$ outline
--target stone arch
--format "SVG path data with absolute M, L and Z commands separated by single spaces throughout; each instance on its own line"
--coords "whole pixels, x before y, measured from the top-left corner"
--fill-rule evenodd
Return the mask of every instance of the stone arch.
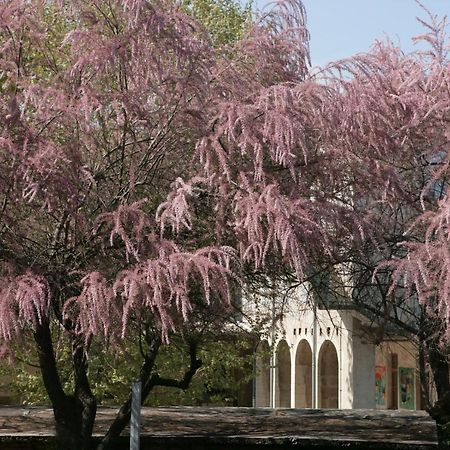
M 256 362 L 256 370 L 257 370 L 255 382 L 255 407 L 270 407 L 270 364 L 271 354 L 270 347 L 267 341 L 264 340 L 259 343 L 257 351 Z
M 312 408 L 312 350 L 307 340 L 303 339 L 300 342 L 297 348 L 295 362 L 295 408 Z
M 285 340 L 281 340 L 277 346 L 276 357 L 276 378 L 277 384 L 275 392 L 275 407 L 284 407 L 289 408 L 291 405 L 291 365 L 290 350 L 289 346 Z
M 319 388 L 318 392 L 319 396 L 319 408 L 338 408 L 338 391 L 339 387 L 338 376 L 338 358 L 335 346 L 330 340 L 326 340 L 321 346 L 319 354 L 318 368 Z

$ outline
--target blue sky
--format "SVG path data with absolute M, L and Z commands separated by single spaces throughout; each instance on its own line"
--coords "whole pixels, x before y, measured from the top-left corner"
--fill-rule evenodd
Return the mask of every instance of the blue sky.
M 388 35 L 395 43 L 400 42 L 402 48 L 406 53 L 411 51 L 415 48 L 410 38 L 423 32 L 423 27 L 417 22 L 416 17 L 426 18 L 426 14 L 414 0 L 304 0 L 308 18 L 308 28 L 311 34 L 311 53 L 313 65 L 323 65 L 330 61 L 350 56 L 356 53 L 367 51 L 376 39 L 382 40 Z M 442 16 L 447 15 L 450 19 L 450 0 L 421 0 L 423 4 L 434 13 Z M 257 4 L 260 8 L 266 4 L 266 0 L 257 0 Z

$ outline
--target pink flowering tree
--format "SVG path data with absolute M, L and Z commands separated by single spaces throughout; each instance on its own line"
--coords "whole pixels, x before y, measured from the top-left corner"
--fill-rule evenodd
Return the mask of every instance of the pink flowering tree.
M 8 357 L 15 341 L 30 339 L 35 343 L 44 384 L 55 412 L 58 448 L 73 449 L 89 448 L 97 402 L 92 392 L 88 372 L 89 353 L 95 340 L 120 348 L 123 339 L 132 338 L 138 328 L 143 358 L 140 372 L 144 399 L 155 385 L 186 388 L 201 363 L 197 356 L 197 341 L 187 338 L 190 365 L 181 379 L 167 379 L 156 373 L 155 360 L 159 348 L 175 331 L 183 335 L 197 324 L 205 325 L 201 315 L 218 324 L 230 306 L 238 281 L 239 262 L 234 249 L 207 235 L 212 218 L 207 215 L 207 203 L 199 204 L 198 222 L 204 229 L 180 237 L 162 226 L 169 216 L 184 217 L 183 195 L 194 195 L 180 177 L 192 175 L 200 167 L 193 159 L 194 143 L 203 132 L 207 119 L 204 113 L 218 56 L 204 28 L 171 2 L 76 2 L 71 4 L 7 1 L 0 6 L 0 105 L 1 187 L 1 322 L 2 353 Z M 72 346 L 73 392 L 64 390 L 55 355 L 55 346 L 62 335 Z M 100 447 L 109 449 L 130 418 L 130 400 L 126 400 Z M 156 214 L 171 188 L 180 185 L 179 194 L 166 211 Z
M 448 144 L 448 62 L 437 22 L 423 38 L 432 44 L 432 53 L 405 55 L 392 45 L 376 45 L 370 53 L 339 63 L 315 76 L 309 70 L 308 35 L 302 3 L 284 1 L 260 17 L 237 43 L 221 45 L 211 39 L 206 30 L 171 1 L 155 0 L 47 2 L 8 0 L 0 4 L 0 244 L 0 334 L 4 354 L 11 352 L 13 342 L 24 338 L 35 343 L 43 380 L 54 410 L 58 447 L 66 449 L 88 449 L 97 409 L 89 378 L 89 352 L 94 342 L 120 347 L 123 340 L 139 329 L 143 358 L 140 374 L 145 398 L 156 384 L 185 388 L 200 365 L 194 341 L 189 344 L 190 364 L 182 380 L 165 379 L 156 372 L 155 359 L 159 346 L 173 334 L 195 327 L 199 316 L 224 317 L 246 277 L 287 273 L 301 282 L 318 267 L 364 262 L 363 252 L 382 255 L 370 271 L 390 270 L 389 295 L 395 292 L 396 282 L 406 275 L 401 291 L 419 299 L 429 318 L 438 318 L 432 344 L 444 358 L 448 316 L 447 243 L 448 202 L 443 190 L 440 200 L 429 194 L 430 187 L 446 177 Z M 74 386 L 71 393 L 64 389 L 55 359 L 55 341 L 62 334 L 71 343 Z M 109 449 L 130 418 L 130 400 L 126 401 L 99 447 Z
M 324 82 L 337 94 L 322 115 L 326 122 L 321 126 L 322 150 L 325 154 L 335 154 L 348 168 L 348 186 L 344 200 L 362 221 L 360 241 L 349 240 L 335 249 L 339 252 L 334 261 L 324 260 L 332 266 L 344 264 L 350 275 L 353 299 L 376 318 L 381 334 L 385 326 L 393 323 L 411 339 L 417 339 L 422 361 L 429 363 L 439 402 L 428 407 L 437 422 L 440 442 L 448 446 L 450 441 L 449 424 L 450 399 L 448 339 L 449 333 L 448 209 L 449 131 L 449 115 L 450 111 L 448 41 L 445 33 L 446 23 L 429 13 L 429 21 L 423 22 L 425 33 L 415 39 L 428 49 L 406 54 L 390 42 L 375 44 L 369 53 L 331 64 L 324 73 Z
M 323 250 L 329 235 L 318 219 L 322 214 L 312 197 L 314 173 L 301 177 L 313 151 L 319 151 L 315 134 L 307 138 L 304 132 L 315 125 L 308 108 L 319 101 L 322 88 L 305 82 L 307 75 L 308 44 L 302 5 L 283 4 L 256 23 L 239 43 L 221 46 L 211 40 L 206 30 L 171 1 L 100 1 L 50 2 L 9 0 L 0 4 L 0 172 L 0 243 L 1 265 L 0 325 L 3 355 L 11 354 L 14 341 L 31 340 L 35 345 L 44 384 L 53 407 L 59 449 L 89 449 L 97 406 L 89 379 L 89 353 L 95 341 L 117 347 L 138 328 L 141 339 L 143 398 L 157 385 L 186 388 L 199 366 L 195 342 L 189 343 L 190 365 L 181 379 L 165 379 L 156 372 L 155 359 L 159 346 L 173 335 L 195 326 L 200 313 L 217 319 L 233 302 L 246 266 L 263 272 L 269 258 L 278 258 L 301 278 L 310 252 Z M 55 346 L 59 336 L 70 342 L 74 384 L 71 392 L 64 388 L 55 358 Z M 125 401 L 99 448 L 109 449 L 130 418 L 130 400 Z M 306 242 L 317 242 L 306 251 Z M 304 191 L 293 186 L 297 179 Z M 336 208 L 330 205 L 330 219 Z

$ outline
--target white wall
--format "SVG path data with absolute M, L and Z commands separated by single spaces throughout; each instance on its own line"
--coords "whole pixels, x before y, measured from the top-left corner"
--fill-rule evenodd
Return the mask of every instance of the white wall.
M 353 318 L 353 330 L 352 334 L 353 350 L 353 408 L 368 409 L 375 408 L 375 398 L 374 394 L 375 384 L 375 348 L 374 344 L 370 343 L 364 335 L 361 324 L 358 319 Z
M 300 287 L 297 291 L 294 299 L 289 301 L 285 308 L 283 319 L 268 334 L 267 339 L 275 351 L 282 340 L 286 342 L 290 358 L 290 364 L 284 364 L 290 372 L 288 376 L 281 376 L 275 353 L 273 357 L 273 367 L 270 372 L 271 392 L 270 406 L 279 405 L 280 392 L 279 379 L 290 380 L 290 407 L 295 407 L 300 397 L 296 393 L 296 353 L 301 342 L 306 341 L 312 350 L 311 385 L 311 406 L 318 409 L 320 384 L 319 375 L 319 358 L 320 350 L 325 341 L 330 341 L 335 347 L 338 360 L 338 407 L 342 409 L 363 408 L 380 408 L 375 401 L 375 366 L 385 366 L 389 370 L 393 352 L 398 356 L 398 367 L 416 368 L 417 355 L 411 342 L 397 342 L 385 343 L 377 347 L 371 343 L 367 335 L 367 327 L 364 316 L 351 310 L 324 310 L 316 309 L 308 302 L 305 288 Z M 391 375 L 387 374 L 388 384 L 385 398 L 392 397 Z M 416 381 L 415 392 L 415 408 L 420 406 L 418 381 Z M 383 408 L 393 407 L 393 404 L 386 404 Z M 285 385 L 281 390 L 288 392 Z M 285 401 L 282 406 L 288 406 Z
M 274 341 L 270 343 L 275 345 L 276 349 L 279 341 L 285 340 L 290 348 L 291 362 L 291 407 L 295 407 L 296 392 L 295 387 L 296 369 L 295 365 L 297 348 L 302 340 L 306 340 L 310 346 L 312 351 L 312 407 L 317 408 L 319 404 L 319 390 L 320 386 L 319 373 L 319 357 L 320 349 L 325 341 L 329 340 L 335 347 L 338 360 L 338 408 L 353 408 L 353 380 L 352 367 L 353 354 L 351 337 L 347 322 L 351 321 L 351 315 L 346 311 L 342 312 L 321 310 L 313 311 L 308 303 L 302 302 L 301 297 L 299 302 L 293 307 L 286 311 L 283 321 L 279 325 L 274 334 Z M 275 392 L 279 392 L 278 380 L 276 368 L 274 378 L 275 382 Z

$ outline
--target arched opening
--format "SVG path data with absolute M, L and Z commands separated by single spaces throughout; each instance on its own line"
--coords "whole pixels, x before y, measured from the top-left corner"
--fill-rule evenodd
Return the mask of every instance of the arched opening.
M 256 367 L 255 392 L 255 407 L 270 407 L 270 354 L 271 354 L 269 345 L 267 341 L 262 341 L 258 346 L 256 357 Z
M 312 353 L 310 345 L 306 340 L 302 340 L 298 346 L 296 351 L 295 368 L 295 408 L 312 408 Z
M 336 350 L 334 344 L 328 340 L 323 343 L 319 353 L 319 408 L 338 408 L 338 359 Z
M 276 356 L 276 371 L 277 375 L 276 377 L 277 383 L 275 403 L 275 407 L 285 407 L 289 408 L 291 405 L 291 369 L 290 350 L 287 342 L 283 340 L 278 344 Z

